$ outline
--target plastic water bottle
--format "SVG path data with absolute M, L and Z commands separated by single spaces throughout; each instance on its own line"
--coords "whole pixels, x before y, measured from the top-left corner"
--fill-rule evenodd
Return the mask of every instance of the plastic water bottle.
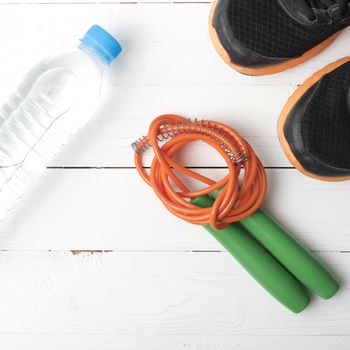
M 35 179 L 44 171 L 47 165 L 74 133 L 88 121 L 97 106 L 101 90 L 104 68 L 109 66 L 121 51 L 121 46 L 111 35 L 99 26 L 93 25 L 81 40 L 78 48 L 67 50 L 46 58 L 32 68 L 22 82 L 0 109 L 0 220 L 2 220 L 7 212 Z

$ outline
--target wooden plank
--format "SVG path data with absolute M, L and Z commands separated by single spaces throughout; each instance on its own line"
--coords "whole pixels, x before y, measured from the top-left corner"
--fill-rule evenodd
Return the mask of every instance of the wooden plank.
M 263 349 L 278 350 L 307 349 L 328 350 L 331 348 L 338 350 L 348 350 L 350 340 L 350 336 L 244 336 L 240 335 L 226 336 L 196 335 L 192 336 L 184 335 L 169 335 L 165 336 L 153 335 L 123 335 L 91 334 L 78 335 L 64 334 L 1 334 L 0 341 L 0 345 L 7 350 L 17 350 L 25 346 L 32 349 L 41 349 L 60 350 L 63 348 L 81 350 L 92 350 L 99 348 L 106 350 L 115 350 L 116 348 L 126 350 L 139 350 L 141 343 L 144 350 L 177 350 L 181 349 L 188 350 L 206 350 L 210 349 L 231 350 L 250 350 Z
M 233 126 L 253 145 L 255 150 L 266 166 L 291 166 L 281 148 L 276 133 L 276 122 L 280 111 L 288 95 L 288 89 L 272 86 L 256 86 L 252 87 L 242 86 L 222 87 L 204 86 L 199 88 L 189 87 L 175 87 L 151 86 L 146 89 L 142 87 L 128 86 L 121 93 L 117 93 L 118 88 L 113 87 L 106 90 L 106 97 L 96 116 L 61 153 L 50 166 L 134 166 L 133 153 L 130 144 L 141 136 L 147 134 L 148 128 L 152 119 L 164 113 L 173 112 L 192 119 L 213 119 Z M 186 148 L 185 164 L 189 166 L 224 166 L 224 162 L 216 152 L 203 143 L 195 143 Z M 146 152 L 145 157 L 145 165 L 149 166 L 154 152 Z M 232 97 L 238 101 L 246 101 L 232 109 Z M 255 108 L 251 104 L 251 96 L 255 96 Z M 212 103 L 215 95 L 216 104 Z
M 102 253 L 73 255 L 69 252 L 0 252 L 0 276 L 2 282 L 0 304 L 2 316 L 0 320 L 0 334 L 16 335 L 51 335 L 55 337 L 65 335 L 85 337 L 85 335 L 108 336 L 184 336 L 198 341 L 199 348 L 205 348 L 206 337 L 246 336 L 289 336 L 318 336 L 323 337 L 334 336 L 335 346 L 338 338 L 342 347 L 342 336 L 349 336 L 349 285 L 345 283 L 338 295 L 327 302 L 315 297 L 307 310 L 299 315 L 292 314 L 273 299 L 225 253 L 147 252 Z M 322 257 L 342 280 L 347 278 L 350 265 L 350 254 L 340 253 L 322 253 Z M 292 349 L 289 345 L 283 349 Z
M 0 42 L 3 49 L 0 58 L 0 100 L 4 99 L 27 69 L 38 59 L 63 47 L 75 46 L 77 40 L 92 23 L 99 23 L 103 25 L 119 38 L 124 48 L 124 53 L 107 74 L 100 108 L 86 128 L 82 130 L 52 165 L 57 166 L 131 166 L 132 154 L 129 148 L 130 142 L 146 132 L 149 122 L 156 116 L 163 113 L 178 113 L 186 116 L 216 119 L 234 126 L 253 144 L 266 166 L 290 166 L 279 147 L 276 132 L 276 123 L 280 110 L 295 87 L 313 72 L 327 63 L 348 54 L 344 44 L 350 36 L 350 30 L 345 31 L 332 46 L 314 59 L 301 66 L 281 74 L 259 78 L 248 77 L 235 73 L 223 63 L 213 49 L 208 37 L 207 20 L 210 4 L 86 4 L 82 6 L 78 4 L 54 4 L 49 5 L 21 6 L 4 5 L 0 7 Z M 195 166 L 210 166 L 221 165 L 218 160 L 208 155 L 204 148 L 199 148 L 189 159 L 188 164 Z M 37 13 L 41 14 L 38 21 Z M 23 61 L 23 51 L 26 55 Z
M 39 181 L 28 196 L 17 205 L 1 228 L 0 249 L 65 249 L 77 250 L 81 249 L 148 250 L 222 250 L 211 236 L 200 227 L 194 226 L 180 220 L 168 213 L 153 193 L 141 179 L 134 169 L 87 169 L 64 170 L 48 170 L 45 177 Z M 350 251 L 350 244 L 348 212 L 349 183 L 325 183 L 306 178 L 293 170 L 268 170 L 270 190 L 265 205 L 266 209 L 310 249 L 318 251 Z M 225 170 L 206 170 L 200 172 L 215 178 L 224 177 Z
M 0 6 L 3 5 L 54 5 L 52 6 L 59 5 L 87 5 L 92 4 L 97 5 L 95 4 L 103 5 L 110 4 L 114 5 L 125 4 L 137 4 L 150 3 L 152 4 L 157 3 L 166 4 L 201 3 L 212 3 L 212 0 L 52 0 L 54 1 L 46 0 L 2 0 Z

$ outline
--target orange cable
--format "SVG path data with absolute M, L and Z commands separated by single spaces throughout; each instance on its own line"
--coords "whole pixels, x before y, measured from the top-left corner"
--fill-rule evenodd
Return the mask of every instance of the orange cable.
M 220 123 L 206 120 L 198 122 L 193 122 L 182 117 L 174 115 L 164 115 L 155 119 L 150 125 L 148 135 L 132 145 L 135 150 L 135 164 L 138 171 L 145 182 L 149 184 L 168 210 L 178 217 L 188 222 L 199 225 L 209 224 L 216 230 L 221 230 L 233 222 L 240 221 L 254 213 L 261 205 L 266 195 L 267 183 L 265 170 L 261 162 L 251 147 L 233 128 Z M 174 161 L 174 156 L 182 147 L 191 142 L 198 140 L 202 141 L 217 150 L 224 159 L 228 168 L 228 173 L 224 178 L 217 182 L 196 172 L 182 166 Z M 191 203 L 191 199 L 211 193 L 223 188 L 211 208 L 201 208 Z M 202 190 L 190 191 L 174 172 L 176 171 L 193 178 L 207 185 Z M 143 150 L 152 147 L 155 153 L 149 175 L 145 170 L 142 163 Z M 241 174 L 243 176 L 242 180 L 238 181 Z M 160 142 L 168 140 L 160 146 Z M 174 185 L 179 189 L 175 190 Z

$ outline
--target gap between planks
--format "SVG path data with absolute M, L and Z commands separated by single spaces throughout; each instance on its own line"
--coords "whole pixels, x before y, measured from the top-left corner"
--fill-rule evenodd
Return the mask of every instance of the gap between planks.
M 92 254 L 119 253 L 208 253 L 212 254 L 221 253 L 225 253 L 230 254 L 225 250 L 207 250 L 193 249 L 195 250 L 187 249 L 123 249 L 119 250 L 111 249 L 63 249 L 65 250 L 57 249 L 59 250 L 51 249 L 39 249 L 35 250 L 27 249 L 0 249 L 0 253 L 13 252 L 37 253 L 46 252 L 50 253 L 65 252 L 70 252 L 74 255 L 87 254 Z M 310 252 L 315 253 L 328 253 L 345 254 L 349 254 L 350 251 L 324 250 L 309 250 Z
M 178 4 L 182 5 L 187 4 L 210 4 L 214 1 L 183 1 L 178 1 L 123 1 L 115 1 L 111 2 L 105 1 L 97 1 L 75 2 L 31 2 L 1 2 L 0 5 L 17 5 L 15 6 L 22 5 L 78 5 L 127 5 L 150 4 L 171 4 L 175 5 Z
M 50 166 L 46 168 L 49 170 L 61 169 L 74 170 L 87 170 L 91 169 L 96 170 L 129 170 L 136 169 L 136 167 L 134 166 L 81 166 Z M 228 169 L 227 167 L 223 166 L 194 166 L 190 167 L 188 166 L 184 168 L 191 169 L 224 169 L 222 170 Z M 269 170 L 295 170 L 295 168 L 293 167 L 285 167 L 281 166 L 283 167 L 264 167 L 264 169 Z M 150 167 L 148 166 L 144 166 L 143 169 L 150 169 Z

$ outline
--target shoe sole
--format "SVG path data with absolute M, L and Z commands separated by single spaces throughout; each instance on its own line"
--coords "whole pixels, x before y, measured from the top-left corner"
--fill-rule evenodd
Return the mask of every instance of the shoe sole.
M 337 32 L 327 39 L 321 43 L 311 49 L 298 58 L 292 59 L 288 61 L 271 66 L 267 67 L 259 68 L 253 68 L 241 66 L 236 64 L 232 62 L 229 55 L 222 45 L 217 34 L 216 30 L 213 25 L 213 18 L 216 7 L 219 0 L 215 0 L 212 6 L 209 17 L 209 32 L 211 40 L 217 52 L 221 57 L 230 67 L 243 74 L 254 76 L 260 76 L 274 74 L 288 69 L 298 65 L 310 59 L 318 54 L 322 51 L 334 41 L 341 32 L 342 31 Z
M 327 74 L 333 71 L 342 65 L 350 61 L 350 57 L 345 57 L 333 63 L 328 65 L 322 69 L 318 71 L 305 81 L 302 85 L 298 87 L 288 100 L 283 109 L 280 115 L 278 122 L 278 137 L 283 150 L 288 159 L 292 164 L 295 168 L 305 175 L 318 180 L 331 182 L 335 182 L 347 180 L 350 180 L 350 176 L 338 177 L 330 177 L 320 176 L 310 172 L 305 169 L 297 159 L 292 151 L 290 146 L 285 136 L 284 131 L 284 127 L 289 114 L 298 102 L 308 90 Z

